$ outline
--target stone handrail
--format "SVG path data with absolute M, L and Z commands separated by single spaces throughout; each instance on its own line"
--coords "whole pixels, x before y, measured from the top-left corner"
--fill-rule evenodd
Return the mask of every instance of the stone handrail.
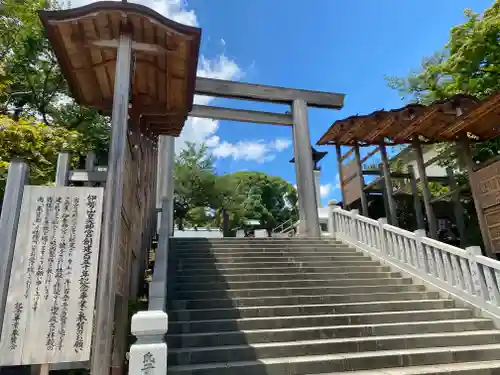
M 167 345 L 165 341 L 165 335 L 168 330 L 168 316 L 166 312 L 167 298 L 166 300 L 167 288 L 168 256 L 169 250 L 170 235 L 172 226 L 170 222 L 172 205 L 172 201 L 163 197 L 158 234 L 158 244 L 155 255 L 155 262 L 152 279 L 149 285 L 149 290 L 148 311 L 141 311 L 137 313 L 132 317 L 131 328 L 131 332 L 138 340 L 131 346 L 129 354 L 129 374 L 141 374 L 145 372 L 150 375 L 165 375 L 167 364 Z
M 474 246 L 463 249 L 426 237 L 424 229 L 412 232 L 387 224 L 387 219 L 374 220 L 358 214 L 357 210 L 347 211 L 335 206 L 329 213 L 329 232 L 335 237 L 364 251 L 377 258 L 383 263 L 394 266 L 409 274 L 422 280 L 426 284 L 480 309 L 483 314 L 495 320 L 500 323 L 500 262 L 482 255 L 480 247 Z

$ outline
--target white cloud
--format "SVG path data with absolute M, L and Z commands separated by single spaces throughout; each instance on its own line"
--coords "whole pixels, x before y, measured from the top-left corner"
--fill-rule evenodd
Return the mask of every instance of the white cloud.
M 195 118 L 189 117 L 186 122 L 180 137 L 176 139 L 176 151 L 178 152 L 184 148 L 186 141 L 197 143 L 207 142 L 212 143 L 212 147 L 219 143 L 219 137 L 215 136 L 219 124 L 218 120 L 199 118 Z M 239 66 L 234 61 L 229 59 L 225 55 L 221 55 L 212 61 L 200 56 L 197 74 L 202 77 L 231 80 L 238 80 L 243 74 Z M 194 100 L 194 104 L 207 105 L 215 98 L 206 96 L 195 95 Z
M 320 194 L 321 198 L 328 198 L 332 190 L 332 184 L 326 184 L 324 185 L 320 185 Z
M 180 23 L 192 26 L 199 26 L 195 11 L 188 9 L 188 2 L 184 0 L 132 0 L 132 2 L 144 5 L 153 9 L 168 18 Z M 205 77 L 228 80 L 238 80 L 243 76 L 243 72 L 236 62 L 223 54 L 212 59 L 208 59 L 203 56 L 199 56 L 199 61 L 197 73 L 198 76 Z M 184 148 L 186 141 L 197 143 L 208 141 L 213 137 L 218 128 L 219 124 L 218 120 L 195 118 L 189 118 L 186 122 L 180 137 L 176 139 L 176 151 L 178 152 Z M 215 98 L 204 96 L 195 96 L 194 101 L 195 104 L 208 105 Z M 94 2 L 87 0 L 71 0 L 71 7 L 77 7 Z M 224 39 L 221 39 L 221 43 L 225 45 Z
M 207 145 L 212 148 L 213 155 L 218 158 L 227 158 L 229 157 L 235 160 L 255 161 L 259 163 L 262 163 L 274 160 L 277 152 L 281 152 L 291 145 L 291 141 L 287 139 L 277 139 L 270 142 L 266 142 L 262 140 L 254 141 L 241 141 L 236 143 L 232 143 L 225 141 L 219 143 L 219 137 L 213 136 L 207 140 Z
M 195 12 L 187 9 L 187 2 L 184 0 L 132 0 L 129 2 L 140 4 L 148 7 L 154 10 L 168 18 L 183 24 L 193 26 L 199 26 Z M 77 7 L 98 1 L 86 0 L 71 0 L 71 7 Z M 122 1 L 120 0 L 111 0 L 114 1 Z

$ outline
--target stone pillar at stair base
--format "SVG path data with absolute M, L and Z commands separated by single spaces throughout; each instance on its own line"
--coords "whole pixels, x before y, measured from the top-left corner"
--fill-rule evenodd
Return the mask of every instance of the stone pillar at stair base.
M 171 204 L 171 209 L 169 213 L 169 222 L 173 224 L 173 197 L 174 193 L 173 180 L 173 171 L 175 155 L 175 138 L 171 136 L 159 136 L 158 147 L 157 189 L 156 204 L 156 209 L 161 209 L 162 205 L 162 199 L 166 198 Z M 157 229 L 159 230 L 161 212 L 158 213 Z
M 167 345 L 163 338 L 168 330 L 168 315 L 162 311 L 141 311 L 133 315 L 131 325 L 131 332 L 138 340 L 131 346 L 129 354 L 129 375 L 139 375 L 147 373 L 149 375 L 163 375 L 167 374 Z

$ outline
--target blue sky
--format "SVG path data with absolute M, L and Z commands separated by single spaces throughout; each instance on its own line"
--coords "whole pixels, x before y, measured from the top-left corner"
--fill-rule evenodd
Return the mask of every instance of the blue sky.
M 203 30 L 198 74 L 219 78 L 290 87 L 346 93 L 345 107 L 341 111 L 312 109 L 308 111 L 313 145 L 334 121 L 351 115 L 368 113 L 375 110 L 396 108 L 404 105 L 396 91 L 387 88 L 384 76 L 406 76 L 411 69 L 419 68 L 422 57 L 430 55 L 442 48 L 447 41 L 451 27 L 464 21 L 463 10 L 469 7 L 479 13 L 492 4 L 493 0 L 351 0 L 347 1 L 335 0 L 142 0 L 137 2 L 151 7 L 168 17 L 183 23 L 199 26 Z M 208 142 L 217 158 L 216 166 L 219 174 L 242 170 L 257 170 L 281 177 L 295 184 L 294 166 L 288 162 L 293 156 L 291 128 L 277 126 L 196 119 L 188 121 L 176 147 L 181 148 L 185 140 Z M 341 198 L 337 183 L 337 166 L 334 147 L 319 147 L 329 153 L 322 162 L 323 201 Z M 285 112 L 285 106 L 222 99 L 196 98 L 198 103 L 230 107 Z M 73 7 L 89 1 L 84 0 L 73 1 Z

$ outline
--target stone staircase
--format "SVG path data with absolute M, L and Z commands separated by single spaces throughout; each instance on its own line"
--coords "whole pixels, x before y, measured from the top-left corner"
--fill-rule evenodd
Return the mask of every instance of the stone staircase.
M 172 289 L 169 296 L 168 375 L 281 375 L 350 373 L 354 375 L 383 374 L 500 374 L 500 332 L 489 319 L 475 316 L 471 309 L 457 306 L 454 301 L 419 285 L 338 241 L 315 239 L 172 239 L 171 258 L 176 260 L 169 269 L 169 282 Z

